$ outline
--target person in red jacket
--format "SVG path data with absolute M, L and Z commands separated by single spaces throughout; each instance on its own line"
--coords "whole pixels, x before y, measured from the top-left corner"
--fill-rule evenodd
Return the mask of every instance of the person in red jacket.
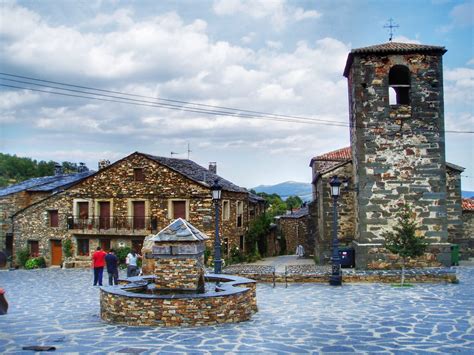
M 102 286 L 103 271 L 104 269 L 106 252 L 103 251 L 99 245 L 94 253 L 93 252 L 92 259 L 92 266 L 94 270 L 94 286 L 98 285 Z

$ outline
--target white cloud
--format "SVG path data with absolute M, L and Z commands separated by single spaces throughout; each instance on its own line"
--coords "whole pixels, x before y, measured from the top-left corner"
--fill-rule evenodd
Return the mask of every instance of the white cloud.
M 318 19 L 321 15 L 317 10 L 304 10 L 303 8 L 291 6 L 284 0 L 215 0 L 213 6 L 214 12 L 218 15 L 222 16 L 239 15 L 244 15 L 258 20 L 268 18 L 276 30 L 281 30 L 291 21 L 296 21 L 296 22 L 308 19 Z
M 256 34 L 255 32 L 251 32 L 241 38 L 241 41 L 243 44 L 247 44 L 252 43 L 256 36 Z
M 474 2 L 470 1 L 455 6 L 450 13 L 453 20 L 453 24 L 460 26 L 472 26 L 474 23 Z
M 444 76 L 445 83 L 444 88 L 446 100 L 448 104 L 463 104 L 467 106 L 472 104 L 474 101 L 474 69 L 468 68 L 457 68 L 453 69 L 449 69 L 445 71 Z
M 469 60 L 466 64 L 467 65 L 474 65 L 474 58 L 473 58 Z
M 282 43 L 278 41 L 273 41 L 270 40 L 266 41 L 267 48 L 268 47 L 274 49 L 281 49 L 283 45 Z

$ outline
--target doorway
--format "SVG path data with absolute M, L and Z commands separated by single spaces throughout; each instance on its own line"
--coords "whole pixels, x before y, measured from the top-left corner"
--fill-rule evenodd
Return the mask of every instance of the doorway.
M 51 240 L 51 265 L 61 265 L 62 259 L 62 244 L 61 240 Z

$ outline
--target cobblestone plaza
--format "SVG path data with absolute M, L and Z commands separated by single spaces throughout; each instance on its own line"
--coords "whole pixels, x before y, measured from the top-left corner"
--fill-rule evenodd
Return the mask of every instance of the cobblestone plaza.
M 258 284 L 257 291 L 259 312 L 254 315 L 250 321 L 237 324 L 197 328 L 168 328 L 130 327 L 106 324 L 99 318 L 99 287 L 92 287 L 92 274 L 91 270 L 67 269 L 53 269 L 0 271 L 0 287 L 4 287 L 10 306 L 8 314 L 0 317 L 0 351 L 7 353 L 21 353 L 24 346 L 55 346 L 56 352 L 164 353 L 290 353 L 329 352 L 416 353 L 474 353 L 474 267 L 458 267 L 459 284 L 417 284 L 413 287 L 401 289 L 385 284 L 346 284 L 341 287 L 313 284 L 277 284 L 275 288 L 268 284 Z

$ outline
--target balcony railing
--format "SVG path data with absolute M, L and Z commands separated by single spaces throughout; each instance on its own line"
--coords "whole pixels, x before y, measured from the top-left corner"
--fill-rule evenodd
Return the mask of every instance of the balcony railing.
M 67 225 L 68 229 L 85 231 L 90 230 L 109 231 L 113 230 L 117 231 L 121 230 L 138 231 L 157 231 L 157 218 L 155 217 L 120 216 L 106 217 L 96 217 L 82 218 L 69 216 L 67 219 Z

